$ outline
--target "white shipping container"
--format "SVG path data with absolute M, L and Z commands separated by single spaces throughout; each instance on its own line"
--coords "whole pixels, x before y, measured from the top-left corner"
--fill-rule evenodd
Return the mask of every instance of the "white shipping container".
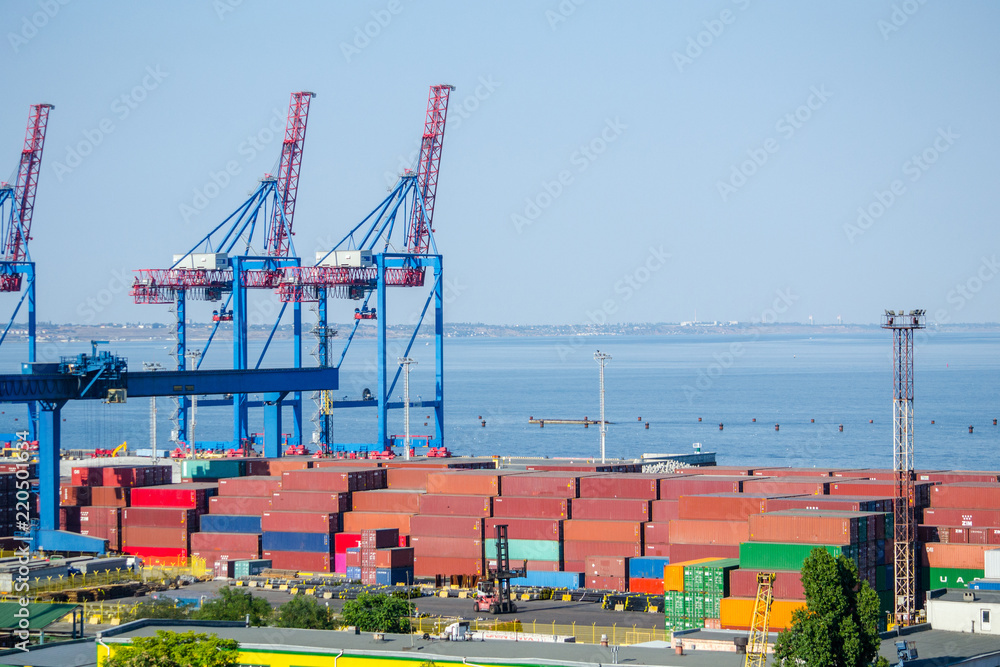
M 316 252 L 316 258 L 317 266 L 326 267 L 339 267 L 354 268 L 375 266 L 375 261 L 373 253 L 369 250 L 340 250 L 327 253 L 323 252 Z
M 992 549 L 984 552 L 985 568 L 984 578 L 989 579 L 1000 579 L 1000 548 L 996 549 Z
M 187 255 L 181 255 L 177 254 L 173 255 L 173 261 L 176 266 L 175 268 L 193 270 L 222 270 L 228 268 L 228 257 L 227 253 L 191 253 Z

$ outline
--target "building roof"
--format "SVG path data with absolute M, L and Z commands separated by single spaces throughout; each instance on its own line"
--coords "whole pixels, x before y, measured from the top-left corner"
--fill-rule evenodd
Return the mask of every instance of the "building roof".
M 97 655 L 95 642 L 93 638 L 83 640 L 65 641 L 33 647 L 28 653 L 18 650 L 0 652 L 0 665 L 15 667 L 93 667 L 97 665 Z
M 967 602 L 971 604 L 1000 604 L 1000 591 L 978 590 L 952 589 L 945 589 L 945 592 L 935 591 L 929 597 L 929 601 L 962 602 Z M 964 597 L 965 593 L 974 593 L 974 599 L 966 601 Z
M 29 630 L 43 629 L 82 605 L 76 604 L 29 603 L 27 606 L 29 615 Z M 21 618 L 16 615 L 23 607 L 17 602 L 0 602 L 0 630 L 7 630 L 18 629 Z

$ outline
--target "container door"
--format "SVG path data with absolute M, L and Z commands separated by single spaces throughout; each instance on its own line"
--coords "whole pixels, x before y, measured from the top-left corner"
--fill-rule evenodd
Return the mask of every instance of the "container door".
M 984 608 L 981 612 L 981 630 L 984 632 L 991 632 L 991 627 L 990 610 Z

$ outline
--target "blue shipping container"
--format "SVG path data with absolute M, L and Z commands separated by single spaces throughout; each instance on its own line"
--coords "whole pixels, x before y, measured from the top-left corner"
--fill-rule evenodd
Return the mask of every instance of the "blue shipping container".
M 348 581 L 360 581 L 362 576 L 361 569 L 360 567 L 352 566 L 348 566 L 346 569 L 346 577 Z
M 558 588 L 574 590 L 582 587 L 584 582 L 584 574 L 576 572 L 564 572 L 532 571 L 528 570 L 525 577 L 511 579 L 511 586 L 518 586 Z
M 288 551 L 322 553 L 331 554 L 333 545 L 330 535 L 323 533 L 279 532 L 262 532 L 262 550 L 267 551 Z
M 637 557 L 629 559 L 629 578 L 663 579 L 664 574 L 664 566 L 669 565 L 669 558 L 665 557 Z
M 967 586 L 971 589 L 978 590 L 1000 591 L 1000 579 L 976 579 Z
M 406 567 L 404 568 L 380 568 L 376 569 L 376 585 L 390 586 L 398 584 L 407 584 L 413 582 L 413 567 Z M 356 569 L 360 570 L 360 568 L 347 568 L 350 569 Z
M 200 519 L 200 531 L 205 532 L 244 533 L 261 533 L 261 517 L 257 516 L 225 515 L 219 515 L 203 514 Z

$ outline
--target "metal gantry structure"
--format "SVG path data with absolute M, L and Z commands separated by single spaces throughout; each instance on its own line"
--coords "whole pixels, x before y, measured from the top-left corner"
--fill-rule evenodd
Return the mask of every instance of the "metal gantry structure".
M 314 266 L 285 268 L 277 288 L 282 303 L 315 303 L 317 322 L 314 331 L 317 339 L 316 356 L 320 367 L 341 365 L 362 323 L 374 320 L 377 330 L 377 394 L 350 400 L 334 400 L 329 393 L 318 394 L 317 428 L 313 438 L 325 450 L 339 449 L 332 441 L 332 413 L 337 408 L 378 407 L 378 432 L 376 446 L 385 449 L 392 445 L 388 430 L 388 410 L 403 407 L 404 401 L 390 401 L 403 368 L 399 366 L 390 382 L 388 371 L 387 319 L 387 290 L 391 287 L 421 288 L 430 283 L 430 291 L 401 356 L 408 357 L 419 330 L 432 305 L 435 342 L 435 390 L 433 399 L 408 402 L 411 406 L 434 408 L 435 436 L 438 446 L 443 446 L 443 301 L 442 256 L 438 254 L 433 235 L 433 220 L 449 97 L 454 87 L 449 85 L 433 85 L 430 90 L 418 163 L 415 171 L 407 170 L 381 203 L 329 250 L 317 252 Z M 330 348 L 328 302 L 329 298 L 345 298 L 362 302 L 355 312 L 354 325 L 346 339 L 338 361 L 334 362 Z M 368 307 L 374 296 L 374 307 Z
M 26 278 L 26 287 L 0 337 L 0 346 L 5 341 L 22 306 L 27 302 L 27 326 L 28 362 L 36 362 L 36 283 L 35 264 L 32 260 L 28 249 L 49 114 L 54 107 L 50 104 L 36 104 L 31 106 L 20 160 L 12 183 L 0 183 L 0 282 L 0 292 L 21 293 Z M 37 426 L 36 406 L 32 403 L 28 405 L 30 419 L 30 438 L 34 439 Z
M 916 574 L 915 545 L 916 540 L 913 423 L 914 331 L 926 327 L 925 310 L 898 311 L 885 310 L 881 327 L 893 331 L 893 365 L 894 369 L 893 420 L 894 447 L 893 460 L 895 476 L 894 519 L 894 615 L 896 624 L 905 626 L 914 623 L 916 611 Z
M 233 370 L 259 369 L 288 304 L 282 306 L 256 363 L 250 364 L 248 337 L 248 289 L 277 290 L 286 269 L 301 264 L 292 244 L 294 215 L 310 104 L 315 93 L 302 91 L 292 93 L 277 175 L 266 174 L 251 195 L 232 213 L 184 254 L 177 254 L 170 268 L 138 270 L 130 293 L 138 304 L 167 304 L 173 306 L 176 343 L 172 352 L 178 371 L 184 371 L 187 352 L 187 299 L 223 302 L 213 319 L 213 327 L 203 350 L 207 352 L 221 326 L 232 321 L 233 335 Z M 231 398 L 202 401 L 202 406 L 232 405 L 234 412 L 233 442 L 236 447 L 245 446 L 249 439 L 248 408 L 266 405 L 266 401 L 251 404 L 247 392 L 237 392 Z M 175 420 L 174 441 L 188 442 L 190 398 L 179 394 Z M 293 305 L 293 367 L 301 369 L 301 308 L 297 303 Z M 292 440 L 301 439 L 301 393 L 296 391 L 290 402 L 294 412 Z M 280 425 L 281 415 L 265 410 Z M 278 451 L 264 451 L 269 456 L 279 455 Z M 197 363 L 196 370 L 204 362 L 204 355 Z

